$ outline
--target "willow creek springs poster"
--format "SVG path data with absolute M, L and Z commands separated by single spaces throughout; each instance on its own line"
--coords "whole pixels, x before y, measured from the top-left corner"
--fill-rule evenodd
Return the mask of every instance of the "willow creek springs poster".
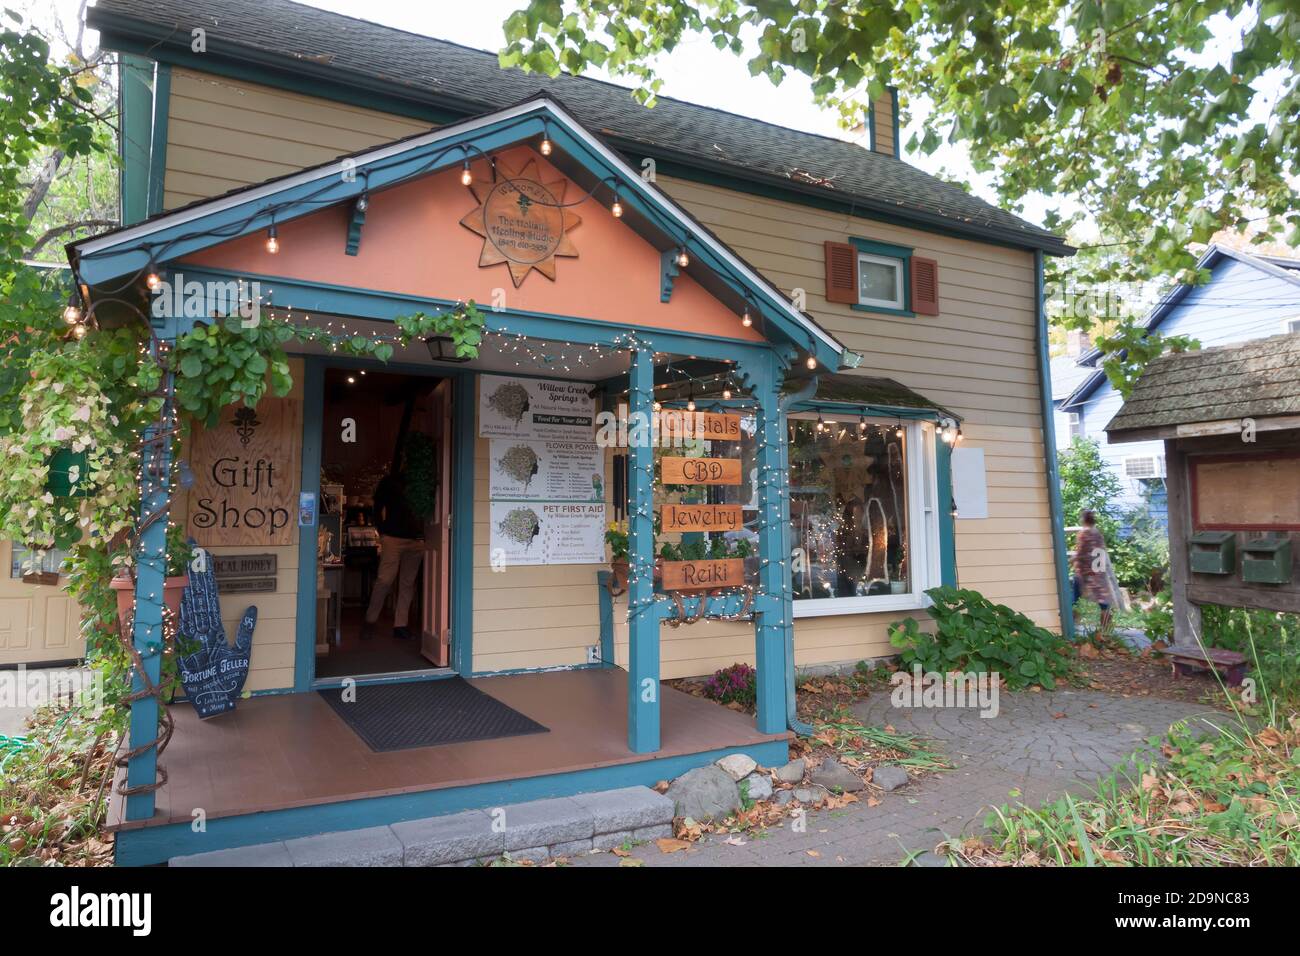
M 591 383 L 486 375 L 479 378 L 479 435 L 489 439 L 490 560 L 494 565 L 599 564 L 605 563 L 604 532 L 606 515 L 604 457 L 594 441 L 595 400 Z

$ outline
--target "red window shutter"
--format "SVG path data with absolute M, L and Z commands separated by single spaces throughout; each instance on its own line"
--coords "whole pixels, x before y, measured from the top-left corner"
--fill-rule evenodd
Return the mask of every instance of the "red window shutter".
M 853 244 L 825 241 L 825 255 L 826 298 L 828 302 L 851 304 L 855 304 L 859 301 L 857 267 L 857 251 Z
M 938 263 L 934 260 L 913 256 L 910 260 L 911 294 L 912 311 L 918 314 L 929 315 L 939 315 L 938 272 Z

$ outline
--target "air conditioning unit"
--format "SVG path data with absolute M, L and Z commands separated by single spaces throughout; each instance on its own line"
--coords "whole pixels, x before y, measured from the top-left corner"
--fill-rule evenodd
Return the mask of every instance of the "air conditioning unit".
M 1145 456 L 1129 456 L 1124 459 L 1124 476 L 1129 479 L 1153 479 L 1165 477 L 1165 460 L 1163 455 L 1147 455 Z
M 1283 331 L 1288 334 L 1300 333 L 1300 317 L 1283 319 Z

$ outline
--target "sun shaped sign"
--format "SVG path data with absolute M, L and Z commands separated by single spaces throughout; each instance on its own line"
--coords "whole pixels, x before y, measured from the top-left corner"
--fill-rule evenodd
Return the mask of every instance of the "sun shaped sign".
M 544 182 L 535 159 L 529 158 L 520 169 L 513 169 L 498 160 L 496 180 L 473 179 L 469 187 L 480 205 L 461 219 L 461 224 L 485 239 L 478 265 L 484 267 L 507 263 L 515 287 L 519 287 L 531 270 L 535 269 L 553 281 L 556 276 L 556 256 L 576 257 L 578 253 L 568 233 L 581 223 L 580 217 L 563 206 L 567 180 L 558 176 L 554 181 Z

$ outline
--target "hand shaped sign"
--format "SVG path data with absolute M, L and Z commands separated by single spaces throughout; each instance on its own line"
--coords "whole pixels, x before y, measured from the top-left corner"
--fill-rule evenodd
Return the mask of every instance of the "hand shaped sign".
M 228 642 L 221 619 L 216 579 L 210 556 L 201 549 L 197 549 L 189 573 L 189 583 L 182 596 L 180 611 L 178 661 L 183 685 L 199 716 L 204 719 L 233 710 L 248 673 L 252 639 L 257 617 L 257 606 L 249 606 L 242 616 L 233 648 Z

